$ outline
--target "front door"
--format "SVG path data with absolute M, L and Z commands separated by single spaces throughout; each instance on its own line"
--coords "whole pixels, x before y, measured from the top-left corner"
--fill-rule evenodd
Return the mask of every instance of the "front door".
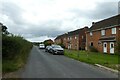
M 110 53 L 113 54 L 114 52 L 114 42 L 110 42 Z
M 107 53 L 107 43 L 105 41 L 103 44 L 103 52 L 106 53 Z

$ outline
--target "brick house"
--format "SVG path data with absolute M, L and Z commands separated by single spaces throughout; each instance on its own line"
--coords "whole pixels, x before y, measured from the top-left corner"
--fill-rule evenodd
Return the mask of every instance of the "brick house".
M 54 44 L 53 40 L 49 39 L 44 41 L 45 46 L 49 45 Z
M 63 35 L 60 35 L 56 37 L 54 41 L 55 41 L 55 44 L 62 44 L 63 42 Z
M 67 33 L 60 35 L 56 37 L 54 41 L 56 45 L 57 44 L 63 44 L 65 47 L 67 43 L 66 42 L 67 38 L 66 40 L 67 36 Z
M 90 50 L 90 46 L 92 46 L 98 50 L 99 51 L 105 53 L 109 53 L 113 54 L 115 53 L 115 49 L 116 41 L 119 41 L 120 39 L 120 23 L 119 18 L 120 20 L 120 15 L 117 15 L 110 18 L 106 19 L 105 19 L 101 21 L 95 23 L 93 22 L 91 27 L 90 28 L 88 32 L 87 30 L 86 37 L 86 46 L 87 48 L 85 49 Z
M 61 43 L 66 47 L 64 48 L 70 49 L 79 50 L 83 49 L 84 51 L 85 47 L 86 39 L 86 34 L 85 33 L 88 29 L 88 27 L 83 27 L 85 28 L 78 29 L 64 34 L 59 36 L 55 39 L 55 43 Z

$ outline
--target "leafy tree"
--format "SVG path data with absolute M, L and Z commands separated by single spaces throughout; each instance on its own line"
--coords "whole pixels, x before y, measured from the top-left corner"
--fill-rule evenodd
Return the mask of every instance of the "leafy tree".
M 65 45 L 61 43 L 57 44 L 59 45 L 63 48 L 65 48 Z
M 43 43 L 46 45 L 44 46 L 52 45 L 53 43 L 53 42 L 50 38 L 49 40 L 45 40 Z
M 0 22 L 0 26 L 2 30 L 2 34 L 5 34 L 6 35 L 10 33 L 6 30 L 9 29 L 4 25 L 1 23 Z

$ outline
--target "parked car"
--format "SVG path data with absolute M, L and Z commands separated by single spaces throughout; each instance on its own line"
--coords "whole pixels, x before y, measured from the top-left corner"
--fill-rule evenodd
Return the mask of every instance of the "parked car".
M 39 44 L 39 49 L 45 49 L 45 45 L 43 44 Z
M 46 46 L 45 51 L 46 52 L 50 52 L 50 50 L 51 46 Z
M 61 46 L 57 45 L 52 45 L 50 49 L 50 52 L 53 54 L 64 54 L 64 50 Z

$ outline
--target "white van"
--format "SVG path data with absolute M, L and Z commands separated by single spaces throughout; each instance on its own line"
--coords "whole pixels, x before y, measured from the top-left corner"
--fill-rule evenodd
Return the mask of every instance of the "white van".
M 45 49 L 45 45 L 43 44 L 39 44 L 39 49 Z

